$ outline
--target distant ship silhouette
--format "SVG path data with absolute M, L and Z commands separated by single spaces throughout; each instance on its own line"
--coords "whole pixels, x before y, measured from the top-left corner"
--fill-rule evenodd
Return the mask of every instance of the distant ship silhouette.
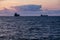
M 21 16 L 19 14 L 15 13 L 14 16 Z
M 49 15 L 43 15 L 41 14 L 42 17 L 47 17 Z

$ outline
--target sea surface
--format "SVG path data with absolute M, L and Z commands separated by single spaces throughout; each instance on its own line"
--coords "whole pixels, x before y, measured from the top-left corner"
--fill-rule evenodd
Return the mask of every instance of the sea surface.
M 50 16 L 46 17 L 36 16 L 22 16 L 18 17 L 10 16 L 0 16 L 0 40 L 60 40 L 60 16 Z

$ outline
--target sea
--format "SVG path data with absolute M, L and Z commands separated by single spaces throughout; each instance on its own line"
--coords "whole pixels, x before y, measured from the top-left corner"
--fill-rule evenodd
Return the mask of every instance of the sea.
M 48 17 L 40 16 L 21 16 L 17 17 L 11 16 L 0 16 L 0 40 L 60 40 L 60 16 L 46 16 Z

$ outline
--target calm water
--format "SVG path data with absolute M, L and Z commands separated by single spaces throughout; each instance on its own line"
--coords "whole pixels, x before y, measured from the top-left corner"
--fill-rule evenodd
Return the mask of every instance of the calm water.
M 60 40 L 60 17 L 50 17 L 52 16 L 48 17 L 40 17 L 34 16 L 36 17 L 31 16 L 33 17 L 29 17 L 25 16 L 27 17 L 0 17 L 0 40 Z

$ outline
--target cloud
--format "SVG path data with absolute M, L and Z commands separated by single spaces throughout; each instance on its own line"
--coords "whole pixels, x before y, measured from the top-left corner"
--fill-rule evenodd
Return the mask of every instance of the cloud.
M 13 14 L 16 13 L 12 10 L 10 10 L 6 8 L 2 9 L 4 10 L 0 10 L 0 16 L 13 16 Z
M 11 7 L 14 8 L 19 11 L 40 11 L 41 9 L 41 5 L 24 5 L 20 6 Z
M 5 0 L 0 0 L 0 1 L 4 1 Z

